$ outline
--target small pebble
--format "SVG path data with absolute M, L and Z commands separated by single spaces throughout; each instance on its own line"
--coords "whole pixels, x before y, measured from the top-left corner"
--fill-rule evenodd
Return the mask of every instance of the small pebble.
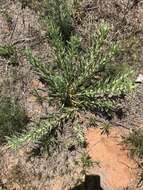
M 139 74 L 135 82 L 138 83 L 143 83 L 143 74 Z

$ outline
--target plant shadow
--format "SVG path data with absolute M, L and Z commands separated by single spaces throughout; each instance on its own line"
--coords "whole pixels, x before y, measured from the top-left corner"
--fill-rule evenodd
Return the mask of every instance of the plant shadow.
M 71 189 L 72 190 L 105 190 L 101 187 L 101 183 L 100 176 L 98 175 L 88 175 L 85 177 L 85 181 L 79 185 L 78 185 Z

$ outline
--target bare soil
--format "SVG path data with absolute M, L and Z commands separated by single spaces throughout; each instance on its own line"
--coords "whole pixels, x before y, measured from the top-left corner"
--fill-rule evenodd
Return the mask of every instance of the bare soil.
M 99 167 L 97 168 L 91 169 L 91 172 L 93 172 L 93 174 L 99 175 L 101 179 L 101 186 L 103 189 L 118 190 L 128 188 L 135 188 L 136 177 L 136 171 L 137 165 L 133 160 L 129 158 L 127 151 L 125 151 L 121 145 L 121 135 L 123 135 L 123 130 L 119 127 L 115 127 L 111 129 L 110 134 L 109 136 L 105 135 L 101 135 L 101 133 L 100 129 L 89 129 L 86 134 L 87 141 L 89 145 L 87 151 L 88 149 L 89 154 L 94 161 L 99 161 Z

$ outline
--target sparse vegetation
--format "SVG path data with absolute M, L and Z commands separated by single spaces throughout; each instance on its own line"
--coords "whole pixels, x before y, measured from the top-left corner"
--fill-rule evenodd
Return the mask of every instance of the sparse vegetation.
M 9 60 L 8 63 L 14 66 L 18 65 L 17 55 L 16 48 L 12 45 L 3 45 L 5 46 L 0 46 L 0 57 L 4 58 Z
M 89 126 L 92 127 L 93 125 L 93 127 L 97 126 L 97 120 L 95 116 L 91 116 L 89 119 Z
M 88 171 L 92 166 L 93 168 L 94 164 L 100 165 L 99 164 L 98 162 L 94 162 L 87 152 L 83 152 L 81 155 L 81 157 L 77 160 L 75 161 L 76 165 L 81 165 L 82 169 L 81 171 L 81 175 L 85 178 L 85 177 L 88 173 Z
M 74 128 L 74 130 L 77 135 L 77 140 L 80 145 L 83 146 L 86 144 L 86 140 L 85 140 L 83 128 L 79 125 L 81 124 L 77 124 Z
M 52 137 L 51 134 L 55 134 L 52 132 L 57 129 L 61 124 L 62 123 L 63 123 L 68 119 L 70 118 L 73 113 L 73 110 L 66 110 L 66 112 L 61 114 L 60 112 L 56 114 L 49 115 L 49 117 L 45 120 L 40 121 L 35 127 L 35 125 L 33 126 L 31 131 L 27 131 L 27 132 L 22 134 L 21 137 L 17 137 L 17 135 L 13 136 L 12 138 L 8 138 L 8 141 L 9 147 L 15 150 L 20 147 L 26 143 L 31 142 L 37 142 L 45 135 L 46 135 L 49 142 L 48 145 L 50 142 L 52 141 L 50 141 Z
M 10 58 L 13 54 L 14 56 L 15 51 L 13 46 L 9 45 L 4 45 L 6 46 L 0 46 L 0 56 L 6 58 Z
M 13 20 L 11 16 L 5 11 L 3 14 L 7 22 L 9 29 L 12 30 L 13 26 Z
M 24 110 L 23 109 L 17 101 L 13 100 L 10 98 L 5 97 L 1 97 L 0 104 L 0 142 L 2 143 L 6 141 L 6 138 L 7 136 L 12 137 L 15 133 L 19 134 L 18 133 L 22 132 L 22 131 L 26 125 L 28 120 Z
M 130 134 L 125 137 L 123 137 L 123 142 L 127 147 L 129 151 L 131 156 L 134 157 L 136 157 L 143 158 L 143 129 L 135 129 L 137 130 L 132 130 L 134 131 L 130 132 Z
M 110 130 L 112 126 L 111 125 L 110 123 L 104 123 L 102 124 L 101 125 L 101 129 L 100 127 L 101 131 L 101 134 L 106 134 L 108 136 L 110 134 Z
M 59 37 L 63 38 L 61 39 L 64 43 L 65 42 L 69 41 L 71 36 L 73 32 L 73 26 L 72 9 L 72 2 L 68 2 L 67 0 L 46 0 L 44 4 L 45 8 L 44 20 L 46 25 L 47 25 L 48 29 L 48 33 L 50 37 L 55 39 L 55 41 L 58 41 Z M 51 31 L 53 30 L 60 30 L 58 31 Z M 54 28 L 57 26 L 59 28 Z M 60 45 L 60 41 L 59 40 L 59 45 Z M 60 35 L 62 35 L 61 36 L 57 36 Z
M 93 162 L 91 158 L 87 153 L 83 153 L 83 155 L 81 157 L 81 162 L 83 166 L 83 169 L 84 171 L 88 169 L 93 166 Z

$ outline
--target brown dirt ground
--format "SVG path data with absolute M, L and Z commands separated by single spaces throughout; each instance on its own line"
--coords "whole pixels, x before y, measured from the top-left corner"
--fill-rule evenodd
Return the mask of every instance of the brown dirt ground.
M 135 162 L 131 159 L 128 156 L 128 155 L 127 151 L 123 150 L 123 148 L 121 145 L 121 138 L 122 130 L 119 128 L 112 128 L 109 136 L 100 134 L 102 133 L 100 129 L 89 129 L 86 134 L 88 145 L 87 152 L 88 150 L 89 154 L 94 161 L 99 161 L 100 163 L 100 168 L 91 170 L 94 174 L 98 174 L 101 178 L 101 185 L 104 189 L 109 190 L 107 189 L 114 190 L 119 190 L 125 188 L 131 188 L 134 184 L 135 180 L 136 172 L 135 168 L 137 167 Z

